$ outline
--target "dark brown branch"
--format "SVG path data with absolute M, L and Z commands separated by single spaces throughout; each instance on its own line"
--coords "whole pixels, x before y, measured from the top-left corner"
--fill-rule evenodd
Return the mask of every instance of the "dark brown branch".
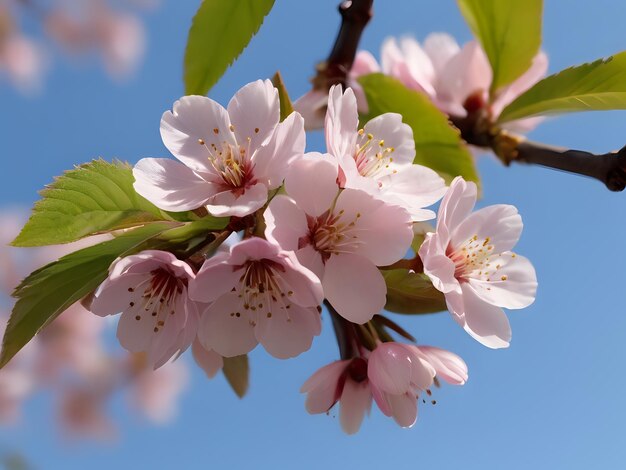
M 508 132 L 491 125 L 487 116 L 479 112 L 465 118 L 451 117 L 451 121 L 461 132 L 462 138 L 470 144 L 483 148 L 491 149 L 508 167 L 512 162 L 538 165 L 593 178 L 603 182 L 610 191 L 623 191 L 626 187 L 626 146 L 617 152 L 611 152 L 603 154 L 595 154 L 584 151 L 555 147 L 540 143 L 528 141 L 522 137 Z
M 317 66 L 317 75 L 313 80 L 314 89 L 326 90 L 336 84 L 342 84 L 345 89 L 348 74 L 354 62 L 361 36 L 372 15 L 373 0 L 345 0 L 338 6 L 342 19 L 342 23 L 338 34 L 331 52 L 326 61 Z

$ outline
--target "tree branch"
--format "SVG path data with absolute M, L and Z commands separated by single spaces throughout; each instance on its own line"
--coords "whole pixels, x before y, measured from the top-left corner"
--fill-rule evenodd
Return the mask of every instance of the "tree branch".
M 460 130 L 462 138 L 468 143 L 479 147 L 491 149 L 507 167 L 512 163 L 533 164 L 593 178 L 604 183 L 610 191 L 623 191 L 626 187 L 626 146 L 617 152 L 611 152 L 603 154 L 595 154 L 585 151 L 556 147 L 530 141 L 521 136 L 513 134 L 490 124 L 488 117 L 483 112 L 471 113 L 466 118 L 450 117 L 451 122 Z
M 342 84 L 345 88 L 349 71 L 352 67 L 358 48 L 362 33 L 373 15 L 372 10 L 373 0 L 345 0 L 339 6 L 339 12 L 342 18 L 342 23 L 333 47 L 326 61 L 317 66 L 317 74 L 313 81 L 314 89 L 327 90 L 333 85 Z

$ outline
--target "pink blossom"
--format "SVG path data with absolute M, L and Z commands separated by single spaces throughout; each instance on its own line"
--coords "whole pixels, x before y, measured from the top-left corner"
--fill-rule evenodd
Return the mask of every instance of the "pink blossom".
M 370 354 L 368 365 L 368 376 L 373 396 L 378 406 L 385 415 L 392 417 L 401 427 L 411 427 L 417 419 L 417 397 L 431 387 L 436 374 L 451 384 L 463 385 L 467 379 L 467 366 L 461 358 L 447 351 L 431 347 L 421 347 L 392 342 L 381 344 Z
M 122 312 L 117 331 L 117 336 L 122 346 L 131 352 L 148 352 L 147 362 L 156 369 L 164 364 L 174 355 L 188 348 L 195 337 L 198 320 L 197 306 L 187 295 L 189 283 L 196 277 L 189 265 L 167 252 L 152 250 L 147 250 L 137 254 L 120 259 L 111 266 L 109 276 L 96 290 L 90 308 L 92 312 L 102 316 L 110 315 Z
M 122 77 L 128 75 L 134 71 L 144 54 L 146 46 L 145 30 L 142 22 L 136 16 L 109 12 L 96 16 L 94 26 L 98 42 L 101 49 L 105 65 L 110 75 L 117 77 Z
M 165 364 L 157 370 L 144 368 L 132 379 L 128 397 L 132 405 L 154 423 L 166 423 L 175 417 L 179 397 L 189 382 L 189 371 L 184 361 L 173 361 Z
M 516 208 L 509 205 L 493 205 L 471 213 L 477 199 L 477 189 L 475 184 L 457 177 L 444 197 L 439 210 L 436 231 L 428 233 L 418 252 L 424 264 L 424 273 L 429 276 L 436 288 L 445 294 L 447 306 L 455 320 L 473 337 L 486 346 L 493 348 L 508 347 L 511 336 L 511 329 L 507 318 L 501 308 L 518 309 L 526 307 L 534 301 L 537 285 L 535 270 L 527 259 L 510 251 L 518 241 L 523 225 Z
M 421 46 L 414 38 L 406 37 L 399 40 L 390 37 L 383 43 L 381 55 L 381 71 L 398 79 L 407 87 L 427 94 L 443 112 L 460 117 L 466 116 L 468 107 L 472 108 L 487 106 L 492 114 L 493 118 L 497 118 L 505 106 L 545 76 L 549 60 L 544 52 L 539 52 L 535 57 L 529 69 L 514 82 L 496 91 L 495 96 L 489 96 L 493 73 L 485 52 L 477 41 L 473 40 L 460 47 L 454 38 L 444 33 L 433 33 L 428 36 Z M 537 119 L 509 123 L 509 127 L 528 131 L 536 124 Z M 355 64 L 371 62 L 369 53 L 360 52 L 356 57 Z
M 372 394 L 367 375 L 368 366 L 366 360 L 360 357 L 349 360 L 336 361 L 318 370 L 304 383 L 300 390 L 301 393 L 307 393 L 306 408 L 310 414 L 316 414 L 327 413 L 338 401 L 340 405 L 340 422 L 343 430 L 348 434 L 354 434 L 359 430 L 365 414 L 370 412 L 372 401 Z
M 167 159 L 147 158 L 140 160 L 134 169 L 136 191 L 162 209 L 176 211 L 185 211 L 204 206 L 214 216 L 244 216 L 258 210 L 267 202 L 268 191 L 281 186 L 289 161 L 304 153 L 305 139 L 302 117 L 295 112 L 279 124 L 279 102 L 278 93 L 269 80 L 258 80 L 245 86 L 236 93 L 226 109 L 209 98 L 198 96 L 185 96 L 174 104 L 173 112 L 165 112 L 161 122 L 161 135 L 166 146 L 180 162 Z
M 107 415 L 105 408 L 106 401 L 109 397 L 109 389 L 98 384 L 81 387 L 73 387 L 63 391 L 60 397 L 60 402 L 57 409 L 59 414 L 59 421 L 66 433 L 72 437 L 81 438 L 90 437 L 100 439 L 109 439 L 115 436 L 115 427 Z
M 243 241 L 232 247 L 229 253 L 218 253 L 204 263 L 190 287 L 190 296 L 196 301 L 210 303 L 202 314 L 197 337 L 206 350 L 213 350 L 222 356 L 231 357 L 247 353 L 260 342 L 269 353 L 278 358 L 294 357 L 310 348 L 314 336 L 320 335 L 321 325 L 318 307 L 324 298 L 320 281 L 310 270 L 302 266 L 294 254 L 283 250 L 278 246 L 260 238 L 255 237 Z
M 341 187 L 360 189 L 386 202 L 403 207 L 410 213 L 414 221 L 424 221 L 435 217 L 434 212 L 423 208 L 437 202 L 444 194 L 446 190 L 444 181 L 435 171 L 420 165 L 414 165 L 415 145 L 411 127 L 402 122 L 402 116 L 395 113 L 385 113 L 367 122 L 362 129 L 358 129 L 358 119 L 357 102 L 353 90 L 349 88 L 343 94 L 340 86 L 333 86 L 330 91 L 326 121 L 326 140 L 329 153 L 339 158 Z
M 213 350 L 206 350 L 199 340 L 197 339 L 193 342 L 192 349 L 193 356 L 196 364 L 202 368 L 208 378 L 211 379 L 222 369 L 224 364 L 223 357 Z
M 386 299 L 386 284 L 377 267 L 391 264 L 402 258 L 406 254 L 412 239 L 411 219 L 409 213 L 401 207 L 389 205 L 360 190 L 352 189 L 341 190 L 337 184 L 338 172 L 337 160 L 332 156 L 311 153 L 291 164 L 285 183 L 288 196 L 281 195 L 274 198 L 265 213 L 266 237 L 278 243 L 283 249 L 295 251 L 300 262 L 311 270 L 321 279 L 325 296 L 341 316 L 350 321 L 361 324 L 368 321 L 385 306 Z
M 42 78 L 46 68 L 46 58 L 42 48 L 37 43 L 18 33 L 11 33 L 6 37 L 2 37 L 2 33 L 0 30 L 0 73 L 4 72 L 12 83 L 23 92 L 29 92 L 36 91 L 41 85 Z

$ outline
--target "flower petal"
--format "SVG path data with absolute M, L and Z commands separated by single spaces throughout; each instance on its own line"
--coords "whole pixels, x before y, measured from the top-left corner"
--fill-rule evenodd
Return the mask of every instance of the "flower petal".
M 209 379 L 213 378 L 223 367 L 223 358 L 219 354 L 212 350 L 205 349 L 198 340 L 194 340 L 192 347 L 192 354 L 197 365 L 201 367 Z
M 447 245 L 450 237 L 450 231 L 459 225 L 464 219 L 468 217 L 474 207 L 477 197 L 477 187 L 475 183 L 471 182 L 467 182 L 461 177 L 456 177 L 452 182 L 447 192 L 444 196 L 439 209 L 437 224 L 437 232 L 442 236 L 442 245 Z
M 207 182 L 182 163 L 167 159 L 159 158 L 143 158 L 133 167 L 133 175 L 135 179 L 134 188 L 137 193 L 147 199 L 161 209 L 179 212 L 196 209 L 203 206 L 206 202 L 216 191 L 216 187 L 213 183 Z
M 210 214 L 218 217 L 227 216 L 233 216 L 242 217 L 250 214 L 261 208 L 266 203 L 268 196 L 268 190 L 264 183 L 257 183 L 240 192 L 239 189 L 235 191 L 225 191 L 215 194 L 207 201 L 206 208 Z
M 242 302 L 236 293 L 231 292 L 220 297 L 207 308 L 201 318 L 198 333 L 198 339 L 206 349 L 212 349 L 224 357 L 232 357 L 245 354 L 252 350 L 258 344 L 254 332 L 254 326 L 243 307 Z
M 451 384 L 460 385 L 464 385 L 468 378 L 468 371 L 466 363 L 460 357 L 453 353 L 442 349 L 430 346 L 415 346 L 419 354 L 425 357 L 428 362 L 435 368 L 437 376 Z
M 321 154 L 312 152 L 297 160 L 290 165 L 285 181 L 285 187 L 287 192 L 295 201 L 299 208 L 309 215 L 316 217 L 329 209 L 336 197 L 339 188 L 337 184 L 338 168 L 336 159 L 328 154 Z
M 386 302 L 386 284 L 381 274 L 371 261 L 361 256 L 350 254 L 332 255 L 326 263 L 324 276 L 322 280 L 325 295 L 327 299 L 342 317 L 354 323 L 361 324 L 365 323 L 382 310 Z
M 305 407 L 310 414 L 315 414 L 326 413 L 336 403 L 340 396 L 339 382 L 341 376 L 346 370 L 349 360 L 340 360 L 323 367 L 314 373 L 302 386 L 300 390 L 301 393 L 308 393 L 306 400 Z
M 296 204 L 294 200 L 287 196 L 283 195 L 278 195 L 272 199 L 268 207 L 264 213 L 264 217 L 266 225 L 265 235 L 268 240 L 281 246 L 282 249 L 294 251 L 298 249 L 299 240 L 307 234 L 308 230 L 306 215 Z
M 127 309 L 137 294 L 129 289 L 134 289 L 139 285 L 151 277 L 150 273 L 138 273 L 136 274 L 127 274 L 113 279 L 107 278 L 97 289 L 89 306 L 89 310 L 96 315 L 103 316 L 118 314 Z
M 423 43 L 423 49 L 430 58 L 432 62 L 436 75 L 442 74 L 445 66 L 451 58 L 458 54 L 461 50 L 455 39 L 450 35 L 446 33 L 430 33 L 425 39 Z
M 436 233 L 431 232 L 426 234 L 425 239 L 418 252 L 421 259 L 424 265 L 424 272 L 431 280 L 435 288 L 445 294 L 451 292 L 455 291 L 459 293 L 461 291 L 459 282 L 455 277 L 455 265 L 453 261 L 445 255 L 445 248 L 440 245 L 440 236 Z
M 515 246 L 521 234 L 523 226 L 522 220 L 516 208 L 511 205 L 498 204 L 479 209 L 471 214 L 454 229 L 451 235 L 451 242 L 454 247 L 458 247 L 477 234 L 479 240 L 489 240 L 488 244 L 494 247 L 492 253 L 499 253 L 510 250 Z
M 357 101 L 352 89 L 348 88 L 343 92 L 341 85 L 335 85 L 329 90 L 328 107 L 325 122 L 325 131 L 327 148 L 329 153 L 339 158 L 345 155 L 353 155 L 356 149 L 356 145 L 358 125 L 358 118 Z
M 399 395 L 395 395 L 387 394 L 387 398 L 391 408 L 393 418 L 400 426 L 405 428 L 413 426 L 415 424 L 417 417 L 417 400 L 415 394 L 411 392 L 409 392 Z
M 256 149 L 271 136 L 280 119 L 280 107 L 277 89 L 273 86 L 270 80 L 257 80 L 246 85 L 239 90 L 230 101 L 227 108 L 237 141 L 241 145 L 249 146 L 252 150 Z
M 189 284 L 189 297 L 196 301 L 208 303 L 229 292 L 237 285 L 242 274 L 242 269 L 236 269 L 229 261 L 229 255 L 225 253 L 220 253 L 206 260 L 193 281 Z
M 384 174 L 391 174 L 393 170 L 399 166 L 410 165 L 415 157 L 415 142 L 413 138 L 413 132 L 410 126 L 402 122 L 402 115 L 395 113 L 385 113 L 374 118 L 366 123 L 364 127 L 364 131 L 365 135 L 372 134 L 375 141 L 382 141 L 385 148 L 393 148 L 393 162 L 389 166 L 389 170 Z
M 480 279 L 469 278 L 469 285 L 478 297 L 490 304 L 509 309 L 519 309 L 527 307 L 534 302 L 536 296 L 537 284 L 536 274 L 533 266 L 527 258 L 505 251 L 497 260 L 499 267 L 488 282 Z
M 205 96 L 184 96 L 173 104 L 173 112 L 168 111 L 164 113 L 161 122 L 161 134 L 164 144 L 175 157 L 191 169 L 196 171 L 213 173 L 213 169 L 208 160 L 209 150 L 214 145 L 220 149 L 224 141 L 236 147 L 237 143 L 229 127 L 230 121 L 227 111 L 218 103 Z
M 366 413 L 369 413 L 371 406 L 372 398 L 369 386 L 367 381 L 358 383 L 348 378 L 345 383 L 343 391 L 340 400 L 340 422 L 343 430 L 348 434 L 355 434 L 359 429 Z

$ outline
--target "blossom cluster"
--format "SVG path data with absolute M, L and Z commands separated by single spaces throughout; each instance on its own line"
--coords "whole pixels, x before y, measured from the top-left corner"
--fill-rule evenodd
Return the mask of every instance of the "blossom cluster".
M 31 397 L 42 392 L 51 392 L 57 409 L 57 420 L 62 430 L 71 437 L 106 439 L 113 437 L 116 431 L 115 423 L 107 416 L 106 407 L 113 397 L 123 390 L 130 407 L 153 423 L 167 422 L 175 415 L 179 396 L 187 386 L 189 371 L 184 361 L 170 362 L 155 372 L 141 354 L 121 354 L 107 346 L 108 322 L 88 312 L 78 302 L 64 312 L 19 353 L 0 373 L 0 426 L 14 425 L 20 421 L 22 404 Z M 11 303 L 8 297 L 23 276 L 31 270 L 87 245 L 99 242 L 109 237 L 97 236 L 68 245 L 32 249 L 26 252 L 5 245 L 17 235 L 23 216 L 18 212 L 1 212 L 0 217 L 0 333 L 4 332 Z
M 360 111 L 367 112 L 368 106 L 364 92 L 358 82 L 358 78 L 366 74 L 381 73 L 394 77 L 409 89 L 425 94 L 443 112 L 451 116 L 462 118 L 482 110 L 486 112 L 491 120 L 495 120 L 506 106 L 540 80 L 546 76 L 548 65 L 548 57 L 542 50 L 535 56 L 528 70 L 512 83 L 492 93 L 490 91 L 493 78 L 493 72 L 486 54 L 479 42 L 474 39 L 460 46 L 453 37 L 445 33 L 431 33 L 421 44 L 409 36 L 398 39 L 389 36 L 382 44 L 380 64 L 369 51 L 359 51 L 349 74 L 349 82 L 357 97 Z M 326 105 L 325 92 L 313 89 L 295 102 L 294 107 L 306 118 L 307 128 L 313 129 L 323 127 L 323 118 Z M 529 118 L 505 124 L 507 128 L 520 132 L 528 132 L 538 124 L 541 118 Z
M 112 77 L 119 78 L 127 76 L 134 71 L 144 53 L 146 41 L 144 27 L 137 15 L 118 8 L 115 3 L 108 0 L 81 0 L 37 2 L 13 0 L 3 0 L 0 4 L 0 72 L 17 88 L 27 93 L 39 88 L 49 64 L 54 49 L 59 49 L 65 53 L 76 56 L 94 52 L 101 56 L 105 69 Z M 40 24 L 44 39 L 39 41 L 23 33 L 20 25 L 26 16 L 33 16 Z M 152 2 L 142 2 L 134 1 L 134 7 L 147 8 Z
M 89 309 L 100 317 L 121 313 L 117 333 L 121 345 L 133 353 L 145 353 L 149 366 L 159 368 L 193 345 L 194 357 L 210 377 L 220 369 L 224 359 L 244 355 L 260 344 L 270 355 L 283 360 L 307 351 L 322 328 L 322 304 L 341 327 L 337 339 L 347 345 L 340 360 L 321 369 L 303 386 L 309 413 L 325 413 L 338 401 L 341 405 L 341 422 L 346 433 L 356 432 L 373 399 L 383 413 L 405 427 L 413 425 L 417 415 L 417 399 L 441 379 L 459 386 L 467 381 L 467 367 L 459 356 L 436 347 L 396 343 L 376 321 L 386 304 L 387 286 L 382 272 L 403 261 L 411 249 L 415 224 L 436 217 L 430 207 L 442 198 L 436 230 L 428 234 L 418 253 L 424 273 L 444 295 L 453 318 L 473 337 L 490 348 L 507 347 L 512 333 L 502 308 L 523 308 L 535 300 L 536 278 L 531 263 L 510 251 L 520 236 L 522 221 L 514 206 L 496 205 L 471 213 L 477 197 L 476 185 L 457 177 L 450 186 L 432 169 L 414 164 L 415 148 L 412 131 L 399 114 L 385 113 L 360 126 L 356 95 L 351 88 L 333 87 L 328 93 L 325 120 L 326 153 L 307 152 L 303 117 L 295 111 L 281 121 L 279 95 L 271 82 L 258 80 L 239 89 L 226 108 L 204 96 L 184 96 L 161 119 L 161 137 L 174 158 L 144 158 L 134 166 L 135 191 L 161 209 L 174 212 L 192 211 L 231 219 L 221 238 L 237 232 L 238 240 L 202 257 L 179 258 L 166 250 L 146 250 L 117 260 L 110 268 L 109 275 L 90 298 Z

